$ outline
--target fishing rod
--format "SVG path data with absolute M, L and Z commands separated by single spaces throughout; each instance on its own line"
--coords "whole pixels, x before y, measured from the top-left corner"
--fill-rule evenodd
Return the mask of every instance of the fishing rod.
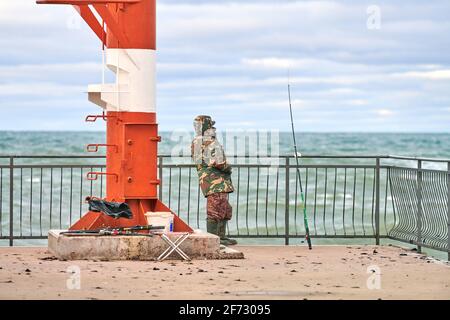
M 312 248 L 309 227 L 308 222 L 308 218 L 306 210 L 306 206 L 301 177 L 300 173 L 298 156 L 296 139 L 295 134 L 293 115 L 291 101 L 290 82 L 288 77 L 288 92 L 289 102 L 290 114 L 292 133 L 293 139 L 294 149 L 296 164 L 296 177 L 299 182 L 301 201 L 303 204 L 303 211 L 305 230 L 305 237 L 310 251 Z
M 61 233 L 62 235 L 70 237 L 81 236 L 134 236 L 149 237 L 153 237 L 154 233 L 140 233 L 132 232 L 116 231 L 112 231 L 105 229 L 106 230 L 101 230 L 97 232 L 73 232 L 69 231 Z
M 164 226 L 156 226 L 149 225 L 145 226 L 120 227 L 113 228 L 109 227 L 101 229 L 91 230 L 71 230 L 60 233 L 68 236 L 83 235 L 134 235 L 147 236 L 151 234 L 139 233 L 137 231 L 146 231 L 159 230 L 164 229 Z

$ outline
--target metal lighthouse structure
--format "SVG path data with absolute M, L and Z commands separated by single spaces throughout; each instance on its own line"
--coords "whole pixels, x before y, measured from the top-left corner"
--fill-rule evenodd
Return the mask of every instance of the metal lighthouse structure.
M 90 230 L 106 227 L 124 227 L 147 224 L 145 212 L 172 212 L 174 216 L 174 232 L 192 232 L 191 228 L 158 199 L 157 191 L 160 183 L 157 172 L 157 156 L 158 144 L 161 140 L 156 119 L 156 0 L 38 0 L 37 4 L 64 4 L 73 6 L 101 41 L 105 51 L 104 64 L 116 74 L 116 82 L 111 84 L 88 85 L 88 99 L 103 109 L 102 114 L 87 116 L 86 121 L 104 120 L 106 124 L 107 140 L 106 144 L 91 144 L 87 146 L 87 151 L 96 152 L 101 147 L 106 149 L 106 172 L 89 172 L 86 179 L 95 180 L 101 175 L 106 175 L 106 200 L 113 202 L 127 202 L 134 216 L 130 219 L 121 218 L 115 219 L 99 212 L 88 211 L 81 219 L 71 226 L 69 230 Z

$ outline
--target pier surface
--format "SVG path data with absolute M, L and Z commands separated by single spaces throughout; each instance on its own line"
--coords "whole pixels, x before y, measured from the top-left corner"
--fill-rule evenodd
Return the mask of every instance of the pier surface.
M 244 252 L 246 258 L 242 260 L 196 260 L 191 262 L 173 261 L 156 262 L 140 261 L 57 261 L 45 248 L 0 248 L 0 299 L 228 299 L 419 299 L 450 299 L 450 266 L 446 263 L 427 258 L 410 250 L 392 246 L 316 246 L 311 252 L 302 246 L 237 246 L 238 250 Z M 380 289 L 369 289 L 366 282 L 377 267 L 380 273 Z M 70 270 L 80 270 L 80 289 L 69 289 L 72 283 Z

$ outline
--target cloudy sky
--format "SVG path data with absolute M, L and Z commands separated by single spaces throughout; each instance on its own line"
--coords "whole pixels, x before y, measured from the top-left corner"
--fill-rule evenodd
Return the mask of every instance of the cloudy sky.
M 289 111 L 287 101 L 287 69 L 290 75 L 296 124 L 299 131 L 355 131 L 450 132 L 450 4 L 449 0 L 370 1 L 208 0 L 158 0 L 158 76 L 157 99 L 159 123 L 162 130 L 191 128 L 193 117 L 198 114 L 212 114 L 220 129 L 272 129 L 289 130 Z M 102 124 L 86 124 L 83 120 L 86 114 L 96 114 L 100 109 L 86 100 L 87 84 L 101 82 L 101 44 L 70 6 L 38 6 L 31 0 L 0 0 L 0 130 L 103 130 Z

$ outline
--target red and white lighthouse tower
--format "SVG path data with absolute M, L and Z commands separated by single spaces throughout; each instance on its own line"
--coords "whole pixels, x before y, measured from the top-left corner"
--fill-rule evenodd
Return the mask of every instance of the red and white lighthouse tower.
M 107 184 L 106 201 L 127 202 L 133 213 L 133 219 L 114 219 L 101 213 L 88 212 L 70 228 L 79 230 L 84 229 L 89 230 L 109 226 L 113 227 L 124 226 L 147 225 L 145 212 L 171 212 L 171 210 L 158 200 L 157 191 L 160 181 L 157 175 L 157 146 L 161 139 L 158 135 L 158 126 L 156 120 L 156 0 L 38 0 L 37 4 L 72 4 L 101 41 L 105 49 L 105 62 L 107 67 L 116 74 L 116 83 L 91 85 L 88 88 L 89 100 L 101 107 L 103 111 L 101 115 L 87 117 L 85 121 L 106 120 L 107 144 L 90 144 L 87 151 L 97 151 L 99 147 L 106 147 L 106 172 L 89 172 L 87 178 L 95 181 L 99 175 L 106 175 Z M 193 231 L 190 227 L 174 214 L 174 231 Z

